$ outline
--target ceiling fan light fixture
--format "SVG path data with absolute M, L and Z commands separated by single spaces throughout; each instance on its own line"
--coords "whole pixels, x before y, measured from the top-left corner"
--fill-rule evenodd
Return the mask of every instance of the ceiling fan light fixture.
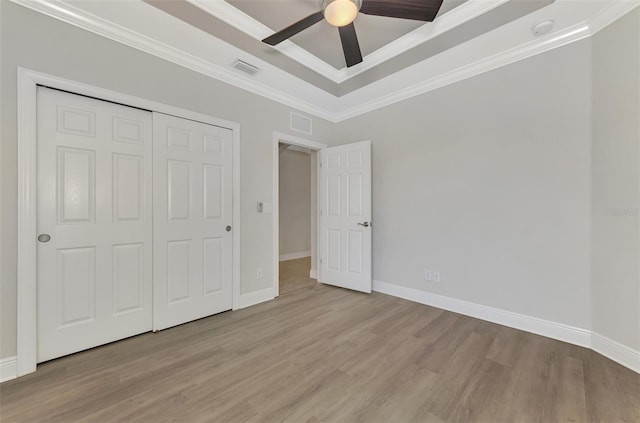
M 347 67 L 355 66 L 363 61 L 362 54 L 353 22 L 360 13 L 368 15 L 417 20 L 430 22 L 435 18 L 444 0 L 322 0 L 320 10 L 263 39 L 264 43 L 274 46 L 294 36 L 304 30 L 324 20 L 333 26 L 337 27 Z
M 327 4 L 324 10 L 324 17 L 328 23 L 336 27 L 343 27 L 353 22 L 358 14 L 358 7 L 354 1 L 350 0 L 335 0 Z

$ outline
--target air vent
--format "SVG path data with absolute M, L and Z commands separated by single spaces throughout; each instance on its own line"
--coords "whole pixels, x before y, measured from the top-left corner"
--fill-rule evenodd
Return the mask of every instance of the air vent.
M 312 119 L 308 117 L 292 112 L 290 114 L 290 129 L 299 132 L 310 135 L 312 135 Z
M 259 68 L 252 65 L 239 59 L 237 59 L 232 65 L 232 67 L 240 71 L 252 76 L 261 70 Z

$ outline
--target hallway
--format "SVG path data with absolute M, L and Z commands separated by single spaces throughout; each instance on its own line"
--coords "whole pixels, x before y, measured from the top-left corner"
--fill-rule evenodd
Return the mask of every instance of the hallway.
M 311 257 L 305 257 L 298 259 L 283 261 L 279 263 L 279 291 L 281 295 L 300 289 L 312 289 L 317 282 L 309 277 L 309 273 L 311 268 Z

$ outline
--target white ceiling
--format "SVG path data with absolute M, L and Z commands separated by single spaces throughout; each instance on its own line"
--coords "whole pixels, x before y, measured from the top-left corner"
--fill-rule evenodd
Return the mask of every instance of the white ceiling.
M 11 0 L 16 3 L 249 91 L 321 118 L 336 122 L 364 113 L 588 37 L 639 5 L 639 0 L 559 0 L 522 15 L 531 5 L 531 0 L 469 0 L 436 19 L 432 24 L 424 24 L 366 56 L 363 63 L 348 69 L 337 69 L 324 61 L 321 52 L 316 56 L 305 49 L 310 47 L 287 42 L 275 49 L 265 45 L 259 40 L 273 33 L 272 29 L 222 0 L 162 0 L 163 7 L 138 0 Z M 533 36 L 531 29 L 536 24 L 547 19 L 554 20 L 554 30 L 540 37 Z M 249 76 L 231 67 L 238 58 L 261 69 L 255 76 Z M 200 11 L 193 15 L 194 3 Z M 493 29 L 478 32 L 497 23 Z M 272 4 L 278 1 L 263 1 Z

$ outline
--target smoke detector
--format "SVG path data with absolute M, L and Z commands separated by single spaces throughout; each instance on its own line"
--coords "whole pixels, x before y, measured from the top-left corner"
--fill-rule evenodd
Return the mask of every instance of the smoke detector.
M 541 36 L 548 33 L 552 30 L 554 25 L 554 21 L 552 20 L 546 20 L 539 23 L 532 27 L 532 32 L 533 36 Z

